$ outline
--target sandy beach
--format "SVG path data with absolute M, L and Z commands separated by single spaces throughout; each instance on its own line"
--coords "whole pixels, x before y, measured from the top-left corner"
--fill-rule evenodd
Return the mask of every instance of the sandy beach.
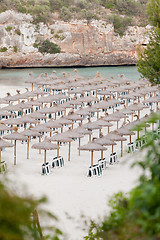
M 118 155 L 118 163 L 111 165 L 108 164 L 101 177 L 87 177 L 88 168 L 90 165 L 90 151 L 81 151 L 81 156 L 78 156 L 78 141 L 73 141 L 71 144 L 71 161 L 68 163 L 68 144 L 63 144 L 60 148 L 60 155 L 64 157 L 65 165 L 61 168 L 51 169 L 51 175 L 41 175 L 41 167 L 43 163 L 44 153 L 40 154 L 39 155 L 38 150 L 30 148 L 30 157 L 27 161 L 27 144 L 17 140 L 17 165 L 13 166 L 13 148 L 2 151 L 2 159 L 7 162 L 7 172 L 6 176 L 12 181 L 12 188 L 15 187 L 17 192 L 21 195 L 26 194 L 30 194 L 37 198 L 42 197 L 44 194 L 48 199 L 48 203 L 45 204 L 45 208 L 55 214 L 58 218 L 57 226 L 64 232 L 62 239 L 71 240 L 82 240 L 87 233 L 87 225 L 83 222 L 86 220 L 93 219 L 95 220 L 102 219 L 109 211 L 108 201 L 113 194 L 119 191 L 129 192 L 134 187 L 137 182 L 140 172 L 136 167 L 132 169 L 130 168 L 131 164 L 137 158 L 137 154 L 127 153 L 127 143 L 130 141 L 128 136 L 127 140 L 124 144 L 124 157 L 120 158 L 120 144 L 118 141 L 115 150 Z M 15 94 L 15 89 L 25 89 L 21 87 L 19 88 L 13 86 L 8 89 L 5 86 L 1 86 L 0 92 L 1 98 L 5 96 L 7 91 Z M 56 156 L 56 150 L 51 151 L 47 151 L 47 161 L 51 162 L 52 158 Z M 111 146 L 107 146 L 107 151 L 104 152 L 104 156 L 109 164 L 109 156 L 111 152 Z M 94 152 L 94 162 L 96 163 L 100 157 L 100 152 Z M 88 142 L 88 136 L 84 136 L 81 141 L 81 145 L 82 145 Z M 147 109 L 141 111 L 141 117 L 142 117 L 151 110 Z M 94 136 L 98 137 L 98 130 L 94 130 Z M 37 139 L 33 139 L 30 145 L 37 143 Z M 103 128 L 103 133 L 107 134 L 107 129 Z M 118 125 L 121 126 L 123 122 L 121 120 Z M 136 135 L 134 135 L 132 141 L 136 139 Z M 115 123 L 111 130 L 115 128 L 116 124 Z

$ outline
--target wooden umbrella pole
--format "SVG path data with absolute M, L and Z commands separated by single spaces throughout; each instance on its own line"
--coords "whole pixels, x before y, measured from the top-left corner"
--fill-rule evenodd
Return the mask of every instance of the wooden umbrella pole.
M 99 112 L 97 110 L 97 119 L 99 119 Z
M 130 144 L 132 142 L 131 139 L 131 134 L 130 137 Z
M 69 140 L 69 148 L 68 157 L 68 161 L 70 161 L 70 156 L 71 146 L 71 142 Z
M 89 134 L 89 142 L 91 142 L 91 134 Z
M 14 148 L 14 165 L 16 165 L 16 141 L 15 139 Z
M 56 119 L 56 111 L 55 113 L 55 121 Z
M 113 107 L 113 114 L 114 112 L 114 105 Z
M 137 132 L 137 137 L 139 140 L 140 135 L 139 137 L 139 129 Z
M 29 137 L 28 135 L 27 148 L 27 159 L 29 159 Z
M 63 127 L 61 127 L 61 133 L 63 133 Z
M 140 110 L 138 110 L 138 118 L 140 118 Z
M 154 131 L 154 123 L 152 123 L 152 131 Z
M 91 152 L 91 166 L 93 166 L 93 149 Z
M 99 130 L 99 139 L 101 136 L 101 127 Z
M 133 120 L 133 112 L 132 114 L 132 122 Z
M 39 136 L 39 144 L 41 141 L 41 136 Z M 39 149 L 39 154 L 41 154 L 41 149 Z
M 117 128 L 118 130 L 118 126 L 119 120 L 117 120 Z
M 114 150 L 113 149 L 114 148 L 112 144 L 112 153 L 112 155 Z
M 103 149 L 101 152 L 101 158 L 103 161 Z
M 59 148 L 57 150 L 57 159 L 59 156 Z M 57 143 L 58 147 L 59 147 L 59 140 Z
M 46 164 L 46 150 L 44 150 L 44 164 Z
M 79 148 L 80 146 L 80 137 L 79 139 Z M 80 155 L 80 149 L 79 151 L 79 157 Z
M 121 141 L 121 158 L 123 155 L 123 141 Z
M 108 134 L 110 130 L 109 129 L 109 125 L 108 128 Z

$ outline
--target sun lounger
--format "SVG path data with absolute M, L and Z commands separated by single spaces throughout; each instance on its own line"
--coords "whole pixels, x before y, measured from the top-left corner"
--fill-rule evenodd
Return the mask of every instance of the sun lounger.
M 64 165 L 64 161 L 63 157 L 59 156 L 60 157 L 54 157 L 52 161 L 52 168 L 63 167 Z
M 107 163 L 106 158 L 102 158 L 104 159 L 99 159 L 98 162 L 99 165 L 101 166 L 102 170 L 105 170 L 107 166 Z
M 7 165 L 5 161 L 1 161 L 3 162 L 0 162 L 0 173 L 5 172 L 7 169 Z
M 110 164 L 114 164 L 117 163 L 117 153 L 115 152 L 112 154 L 111 152 L 109 162 Z
M 102 170 L 101 165 L 99 165 L 98 163 L 94 165 L 89 167 L 88 176 L 88 177 L 97 176 L 101 176 L 102 174 Z
M 134 143 L 132 142 L 127 144 L 128 148 L 128 153 L 134 152 L 135 150 Z
M 50 164 L 48 161 L 47 163 L 42 165 L 42 174 L 45 175 L 49 175 L 50 173 Z

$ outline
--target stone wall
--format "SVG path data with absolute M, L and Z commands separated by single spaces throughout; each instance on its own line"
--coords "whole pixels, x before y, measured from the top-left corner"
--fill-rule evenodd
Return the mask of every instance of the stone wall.
M 45 25 L 41 23 L 35 26 L 32 22 L 33 20 L 31 15 L 18 13 L 11 11 L 7 11 L 0 14 L 0 49 L 4 47 L 8 48 L 6 52 L 0 52 L 0 67 L 19 67 L 64 66 L 86 66 L 109 65 L 129 65 L 136 64 L 136 59 L 137 47 L 142 44 L 145 45 L 148 41 L 146 33 L 150 26 L 144 27 L 129 27 L 125 35 L 121 37 L 115 34 L 113 26 L 110 24 L 106 25 L 105 22 L 93 20 L 89 25 L 84 21 L 73 21 L 69 23 L 61 21 L 57 21 L 52 25 Z M 42 54 L 38 52 L 37 48 L 34 48 L 33 45 L 37 39 L 48 39 L 61 47 L 61 53 L 55 54 Z M 17 48 L 17 52 L 15 52 L 15 47 Z

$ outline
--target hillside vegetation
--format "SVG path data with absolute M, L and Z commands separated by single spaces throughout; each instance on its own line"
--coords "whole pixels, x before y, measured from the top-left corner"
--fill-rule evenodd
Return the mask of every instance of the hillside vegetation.
M 102 20 L 108 23 L 113 23 L 115 30 L 118 34 L 123 35 L 127 27 L 136 25 L 139 26 L 145 26 L 147 23 L 147 19 L 145 11 L 147 0 L 141 0 L 137 1 L 133 0 L 0 0 L 0 12 L 12 9 L 22 13 L 30 13 L 33 17 L 33 23 L 38 24 L 36 23 L 42 22 L 52 24 L 56 20 L 71 21 L 72 19 L 85 20 L 89 23 L 93 19 Z

